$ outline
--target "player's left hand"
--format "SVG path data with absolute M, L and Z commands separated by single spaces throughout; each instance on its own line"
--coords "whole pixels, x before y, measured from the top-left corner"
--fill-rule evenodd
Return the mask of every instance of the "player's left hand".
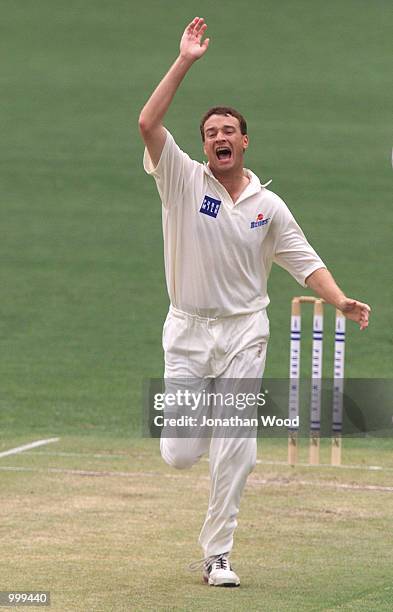
M 371 312 L 371 309 L 369 305 L 350 298 L 345 298 L 339 308 L 347 318 L 354 321 L 359 324 L 361 331 L 367 328 L 369 323 L 369 316 Z

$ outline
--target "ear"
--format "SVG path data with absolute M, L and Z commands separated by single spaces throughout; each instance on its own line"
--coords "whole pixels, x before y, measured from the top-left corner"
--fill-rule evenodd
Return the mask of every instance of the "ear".
M 248 135 L 243 135 L 243 148 L 244 152 L 248 147 L 249 143 L 249 140 Z
M 206 148 L 204 142 L 203 144 L 203 151 L 205 156 L 207 157 Z

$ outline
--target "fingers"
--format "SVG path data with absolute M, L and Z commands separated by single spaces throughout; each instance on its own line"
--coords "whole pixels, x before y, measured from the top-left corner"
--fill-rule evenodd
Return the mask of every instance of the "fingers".
M 189 30 L 193 30 L 199 19 L 199 17 L 195 17 L 188 25 L 186 29 Z
M 187 31 L 191 34 L 202 35 L 208 26 L 204 23 L 204 19 L 203 18 L 195 17 L 192 22 L 190 22 L 187 28 Z
M 360 318 L 360 330 L 362 331 L 368 327 L 369 319 L 369 315 L 371 311 L 371 308 L 366 304 L 362 304 Z
M 199 33 L 204 24 L 204 19 L 199 17 L 194 27 L 195 32 L 198 33 Z M 205 23 L 205 30 L 206 28 L 207 27 Z
M 362 331 L 368 327 L 368 318 L 367 320 L 361 319 L 359 323 L 360 331 Z

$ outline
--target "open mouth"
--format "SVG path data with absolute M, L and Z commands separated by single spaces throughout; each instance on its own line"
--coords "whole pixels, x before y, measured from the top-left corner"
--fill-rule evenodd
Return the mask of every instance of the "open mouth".
M 231 159 L 232 153 L 230 148 L 228 147 L 218 147 L 216 150 L 216 154 L 218 159 L 222 161 L 223 160 L 227 160 Z

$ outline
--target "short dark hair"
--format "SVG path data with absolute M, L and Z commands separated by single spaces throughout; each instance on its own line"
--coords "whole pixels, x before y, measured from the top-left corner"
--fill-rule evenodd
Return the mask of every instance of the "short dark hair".
M 223 106 L 217 106 L 209 109 L 204 115 L 201 120 L 200 126 L 200 130 L 203 143 L 205 139 L 204 130 L 204 126 L 209 117 L 213 115 L 229 115 L 234 117 L 238 119 L 240 126 L 241 133 L 246 136 L 247 132 L 247 124 L 245 119 L 241 113 L 231 107 Z

